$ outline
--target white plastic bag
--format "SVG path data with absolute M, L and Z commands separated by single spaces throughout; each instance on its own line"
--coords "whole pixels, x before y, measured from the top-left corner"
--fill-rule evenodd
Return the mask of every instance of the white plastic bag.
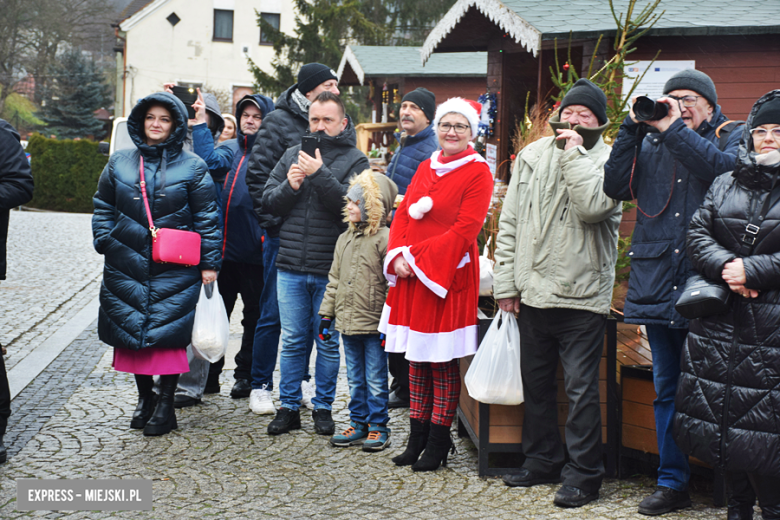
M 508 405 L 515 405 L 523 403 L 524 399 L 520 363 L 520 337 L 517 323 L 513 314 L 502 310 L 494 319 L 479 348 L 465 376 L 465 382 L 469 395 L 475 400 L 485 403 Z
M 192 337 L 192 346 L 195 357 L 214 363 L 224 356 L 227 348 L 229 336 L 229 322 L 223 300 L 218 290 L 217 280 L 209 284 L 202 284 L 196 309 Z

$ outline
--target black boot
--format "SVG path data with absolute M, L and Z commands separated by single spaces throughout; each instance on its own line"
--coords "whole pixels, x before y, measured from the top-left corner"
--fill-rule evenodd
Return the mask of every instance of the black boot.
M 7 458 L 7 449 L 5 445 L 4 446 L 3 438 L 4 434 L 3 434 L 1 435 L 0 436 L 0 463 L 2 463 L 6 462 Z
M 756 495 L 749 481 L 746 473 L 729 473 L 730 489 L 730 493 L 728 499 L 728 520 L 753 520 L 754 507 L 756 500 Z
M 133 414 L 130 426 L 133 429 L 143 429 L 151 417 L 155 407 L 156 401 L 156 396 L 153 391 L 153 376 L 141 375 L 136 374 L 135 378 L 138 389 L 138 393 L 139 397 L 137 406 Z
M 175 412 L 174 402 L 175 392 L 179 377 L 179 373 L 174 375 L 164 375 L 160 377 L 160 393 L 157 404 L 151 418 L 146 425 L 143 432 L 147 436 L 155 436 L 167 434 L 178 427 Z
M 417 419 L 410 418 L 410 433 L 408 438 L 406 450 L 402 454 L 392 458 L 392 461 L 398 466 L 407 466 L 416 463 L 421 454 L 425 448 L 427 443 L 430 429 L 430 422 L 424 422 Z
M 445 426 L 431 423 L 430 428 L 430 432 L 425 450 L 419 460 L 411 466 L 414 471 L 433 471 L 439 468 L 440 464 L 446 467 L 448 453 L 451 449 L 454 454 L 454 446 L 450 436 L 450 426 Z
M 780 477 L 770 477 L 753 474 L 748 474 L 750 482 L 758 497 L 758 501 L 761 509 L 763 520 L 780 520 Z

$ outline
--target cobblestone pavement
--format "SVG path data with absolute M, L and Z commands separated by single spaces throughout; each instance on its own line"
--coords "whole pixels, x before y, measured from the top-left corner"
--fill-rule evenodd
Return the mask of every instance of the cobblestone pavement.
M 393 446 L 384 452 L 369 454 L 354 448 L 330 448 L 326 437 L 315 435 L 309 411 L 302 411 L 303 429 L 273 438 L 264 432 L 272 417 L 251 414 L 246 400 L 231 400 L 232 371 L 223 372 L 221 394 L 206 397 L 202 405 L 178 411 L 179 429 L 165 436 L 150 439 L 127 427 L 136 399 L 133 377 L 110 368 L 112 351 L 97 341 L 94 324 L 66 349 L 59 358 L 14 400 L 14 414 L 9 425 L 12 457 L 0 469 L 0 517 L 85 518 L 371 518 L 381 519 L 436 518 L 622 519 L 644 518 L 634 512 L 640 499 L 653 489 L 651 480 L 606 480 L 600 500 L 577 510 L 561 510 L 550 504 L 556 486 L 546 485 L 530 489 L 508 489 L 497 478 L 479 479 L 476 469 L 476 451 L 469 440 L 457 439 L 458 454 L 451 456 L 449 466 L 434 473 L 415 474 L 408 468 L 396 468 L 389 459 L 401 450 L 409 428 L 406 410 L 392 410 Z M 15 508 L 16 478 L 141 478 L 154 480 L 154 510 L 150 512 L 18 512 Z M 725 518 L 724 511 L 711 508 L 709 497 L 698 495 L 693 509 L 663 518 Z M 340 428 L 348 422 L 346 373 L 342 366 L 333 414 Z
M 127 427 L 137 397 L 132 376 L 111 369 L 112 351 L 97 340 L 94 322 L 15 398 L 6 438 L 10 459 L 0 467 L 0 518 L 38 517 L 43 518 L 389 518 L 443 518 L 615 519 L 644 518 L 634 512 L 639 501 L 653 489 L 650 479 L 606 480 L 599 501 L 577 510 L 560 510 L 551 504 L 556 486 L 547 485 L 529 489 L 509 489 L 496 478 L 483 479 L 477 476 L 476 450 L 468 439 L 456 439 L 457 454 L 450 457 L 449 466 L 434 473 L 415 474 L 408 468 L 395 468 L 390 459 L 403 448 L 408 431 L 408 411 L 391 410 L 392 448 L 371 455 L 354 448 L 331 448 L 326 437 L 315 435 L 309 411 L 302 411 L 304 429 L 273 438 L 264 433 L 272 417 L 251 414 L 247 400 L 231 400 L 232 371 L 222 372 L 222 394 L 207 396 L 202 405 L 179 411 L 179 430 L 163 437 L 149 438 Z M 9 279 L 0 285 L 0 341 L 11 346 L 6 362 L 10 368 L 83 308 L 97 294 L 103 261 L 91 248 L 90 215 L 12 212 L 9 242 Z M 155 498 L 153 512 L 17 512 L 15 482 L 18 478 L 152 478 Z M 714 509 L 708 496 L 696 495 L 695 508 L 663 518 L 725 518 L 725 511 Z M 340 429 L 348 423 L 346 372 L 342 365 L 333 413 Z M 231 321 L 231 343 L 225 369 L 233 368 L 233 353 L 240 343 L 241 306 L 238 302 Z
M 97 295 L 102 271 L 102 257 L 94 251 L 91 239 L 91 215 L 42 212 L 26 212 L 12 211 L 9 226 L 7 280 L 0 282 L 0 343 L 9 348 L 5 361 L 9 371 L 32 350 L 53 334 Z

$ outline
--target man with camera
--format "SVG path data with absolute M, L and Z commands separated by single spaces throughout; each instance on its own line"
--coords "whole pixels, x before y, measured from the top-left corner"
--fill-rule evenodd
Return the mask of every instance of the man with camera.
M 516 160 L 500 218 L 495 255 L 494 294 L 502 311 L 519 312 L 525 414 L 522 433 L 522 447 L 526 459 L 519 473 L 504 476 L 506 485 L 527 487 L 563 481 L 553 500 L 558 507 L 580 507 L 598 498 L 604 474 L 599 386 L 599 370 L 612 292 L 621 204 L 603 193 L 603 167 L 611 152 L 601 135 L 609 124 L 606 113 L 607 101 L 605 94 L 589 80 L 580 78 L 563 98 L 559 113 L 549 120 L 557 136 L 542 138 L 524 148 Z M 563 367 L 565 392 L 570 402 L 565 430 L 566 451 L 560 437 L 555 377 L 559 360 Z
M 356 131 L 340 97 L 329 91 L 322 91 L 312 102 L 308 112 L 310 136 L 304 136 L 302 144 L 289 147 L 273 170 L 263 192 L 262 209 L 271 216 L 283 219 L 279 232 L 279 252 L 276 260 L 278 304 L 282 331 L 282 348 L 280 356 L 280 406 L 275 418 L 268 426 L 268 434 L 277 435 L 301 428 L 299 409 L 302 397 L 301 383 L 306 369 L 307 352 L 314 334 L 316 343 L 316 394 L 312 401 L 314 408 L 312 412 L 315 432 L 322 435 L 332 435 L 336 429 L 331 413 L 339 367 L 339 334 L 334 331 L 328 340 L 316 335 L 321 320 L 318 313 L 325 291 L 337 239 L 346 228 L 343 219 L 344 200 L 351 177 L 370 167 L 368 159 L 356 146 Z
M 728 121 L 719 108 L 714 82 L 705 74 L 692 68 L 677 73 L 665 83 L 663 96 L 655 103 L 666 107 L 653 107 L 643 110 L 635 104 L 622 125 L 605 168 L 604 192 L 611 197 L 626 201 L 637 199 L 637 221 L 632 240 L 630 281 L 624 309 L 625 322 L 645 325 L 653 359 L 653 374 L 656 397 L 654 407 L 660 463 L 656 491 L 641 502 L 638 509 L 641 514 L 656 515 L 691 506 L 688 488 L 690 472 L 687 458 L 676 445 L 672 436 L 672 425 L 681 351 L 688 329 L 688 323 L 674 308 L 692 268 L 685 252 L 686 235 L 689 223 L 715 178 L 733 168 L 738 148 L 739 132 L 732 132 L 720 143 L 716 130 Z

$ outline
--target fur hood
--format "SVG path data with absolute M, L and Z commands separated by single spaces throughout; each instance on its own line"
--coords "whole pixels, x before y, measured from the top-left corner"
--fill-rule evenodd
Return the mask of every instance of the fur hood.
M 392 210 L 398 191 L 397 185 L 384 175 L 368 169 L 351 179 L 350 188 L 359 183 L 362 187 L 365 199 L 365 210 L 369 220 L 365 224 L 365 234 L 374 235 L 386 222 L 386 216 Z M 343 208 L 344 222 L 348 223 L 351 230 L 355 230 L 359 227 L 350 220 L 346 206 L 349 201 L 345 195 L 345 203 Z M 360 223 L 362 228 L 365 223 Z

